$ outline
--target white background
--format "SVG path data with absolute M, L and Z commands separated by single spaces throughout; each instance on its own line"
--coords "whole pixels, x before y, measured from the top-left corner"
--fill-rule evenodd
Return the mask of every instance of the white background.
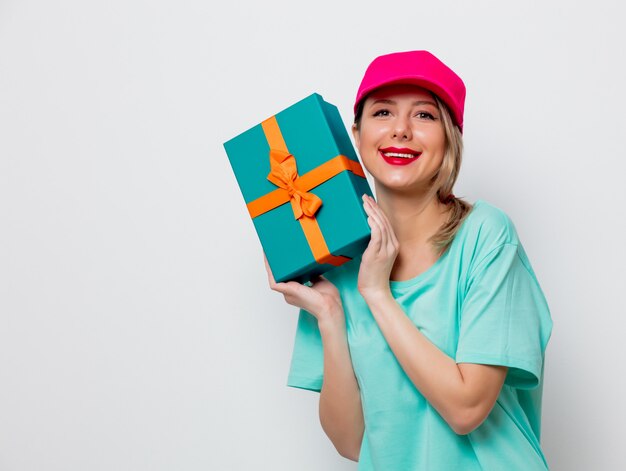
M 221 143 L 315 91 L 339 107 L 347 127 L 352 122 L 351 105 L 365 67 L 377 54 L 427 48 L 450 66 L 466 81 L 465 158 L 455 193 L 472 202 L 481 198 L 505 210 L 514 222 L 548 300 L 555 327 L 546 354 L 542 445 L 552 470 L 626 470 L 623 448 L 625 414 L 624 339 L 624 194 L 625 68 L 623 8 L 618 1 L 571 2 L 434 1 L 430 2 L 230 2 L 143 0 L 78 1 L 0 0 L 0 470 L 354 470 L 357 466 L 338 455 L 318 424 L 317 394 L 285 387 L 298 310 L 268 288 L 261 247 Z

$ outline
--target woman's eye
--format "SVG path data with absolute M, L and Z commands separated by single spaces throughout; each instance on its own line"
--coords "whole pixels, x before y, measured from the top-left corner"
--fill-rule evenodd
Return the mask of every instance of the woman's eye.
M 382 109 L 377 111 L 372 115 L 375 116 L 387 116 L 389 115 L 389 111 L 385 109 Z
M 427 112 L 418 112 L 416 116 L 419 116 L 417 117 L 433 120 L 435 120 L 434 116 L 431 114 Z

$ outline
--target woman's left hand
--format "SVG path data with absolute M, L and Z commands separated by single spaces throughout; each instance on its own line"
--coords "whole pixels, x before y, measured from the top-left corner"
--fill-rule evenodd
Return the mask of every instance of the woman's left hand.
M 368 223 L 371 229 L 371 238 L 367 248 L 362 256 L 358 278 L 357 288 L 363 297 L 372 296 L 390 292 L 390 274 L 399 251 L 399 244 L 391 225 L 383 211 L 369 195 L 364 195 L 363 198 L 365 211 L 368 215 Z

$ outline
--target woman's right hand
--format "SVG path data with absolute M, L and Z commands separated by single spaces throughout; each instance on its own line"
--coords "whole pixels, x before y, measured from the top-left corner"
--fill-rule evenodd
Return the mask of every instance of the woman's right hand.
M 305 310 L 317 318 L 319 323 L 326 323 L 345 322 L 344 314 L 340 295 L 338 290 L 334 284 L 321 275 L 316 277 L 311 280 L 312 286 L 310 287 L 295 281 L 281 282 L 277 283 L 274 278 L 264 252 L 264 260 L 270 286 L 271 289 L 283 294 L 285 301 L 289 304 Z

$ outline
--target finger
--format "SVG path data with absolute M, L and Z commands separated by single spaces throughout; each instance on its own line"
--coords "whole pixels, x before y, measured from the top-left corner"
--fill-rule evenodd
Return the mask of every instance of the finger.
M 270 284 L 270 286 L 273 286 L 275 283 L 276 285 L 274 277 L 266 257 L 265 252 L 263 252 L 264 260 L 265 267 L 268 275 L 268 279 Z
M 371 239 L 368 247 L 372 247 L 370 249 L 378 253 L 381 247 L 381 240 L 382 240 L 380 227 L 377 222 L 373 216 L 373 210 L 368 202 L 364 202 L 364 209 L 368 215 L 368 219 L 367 221 L 370 226 L 371 230 Z
M 283 282 L 276 282 L 266 257 L 264 252 L 264 261 L 268 276 L 269 283 L 272 290 L 279 292 L 282 294 L 289 294 L 293 292 L 293 287 L 288 284 L 292 282 L 287 283 Z
M 377 203 L 373 204 L 378 208 L 381 220 L 385 226 L 387 231 L 388 241 L 391 246 L 395 248 L 398 246 L 398 242 L 395 233 L 387 215 Z
M 283 282 L 275 283 L 272 289 L 286 296 L 295 295 L 298 289 L 299 283 L 291 281 L 287 282 Z
M 386 229 L 387 243 L 387 247 L 391 250 L 396 251 L 399 245 L 398 241 L 392 226 L 386 214 L 380 206 L 372 199 L 373 203 L 373 206 L 377 209 L 377 213 L 380 217 L 382 223 Z
M 371 198 L 368 198 L 368 202 L 371 210 L 371 215 L 374 219 L 380 229 L 381 242 L 381 246 L 387 248 L 388 238 L 387 229 L 382 220 L 380 213 L 381 210 L 375 204 Z
M 306 297 L 306 290 L 313 289 L 300 283 L 295 281 L 289 281 L 287 282 L 283 282 L 275 283 L 271 290 L 278 292 L 283 295 L 288 303 L 294 305 L 298 304 L 300 301 Z

